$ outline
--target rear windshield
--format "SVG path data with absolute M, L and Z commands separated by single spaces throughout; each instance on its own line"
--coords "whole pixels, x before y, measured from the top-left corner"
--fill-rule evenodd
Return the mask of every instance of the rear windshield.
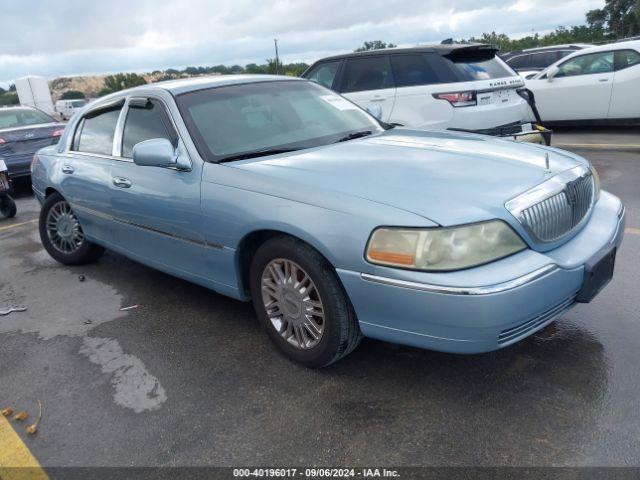
M 6 110 L 0 109 L 0 129 L 16 128 L 45 123 L 50 123 L 55 121 L 53 119 L 44 113 L 37 110 L 25 109 L 8 109 Z
M 444 70 L 443 76 L 447 76 L 450 82 L 462 82 L 480 80 L 498 79 L 517 75 L 513 70 L 502 61 L 494 53 L 481 53 L 471 52 L 469 53 L 461 53 L 444 57 L 438 56 Z M 432 55 L 437 56 L 434 54 L 425 54 Z

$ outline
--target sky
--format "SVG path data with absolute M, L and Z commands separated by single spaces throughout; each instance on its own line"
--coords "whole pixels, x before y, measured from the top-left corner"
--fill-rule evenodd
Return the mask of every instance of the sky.
M 324 56 L 351 51 L 367 40 L 380 40 L 404 46 L 441 41 L 446 38 L 465 38 L 494 30 L 515 37 L 547 32 L 561 25 L 568 26 L 584 23 L 585 11 L 603 6 L 604 0 L 264 0 L 83 0 L 0 0 L 0 85 L 4 86 L 23 75 L 39 75 L 51 77 L 131 71 L 138 72 L 202 65 L 264 63 L 265 59 L 274 57 L 273 39 L 278 38 L 280 59 L 285 63 L 303 61 L 309 63 Z

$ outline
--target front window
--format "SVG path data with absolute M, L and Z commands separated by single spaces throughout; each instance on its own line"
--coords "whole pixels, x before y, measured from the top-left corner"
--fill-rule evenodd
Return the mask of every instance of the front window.
M 176 147 L 178 138 L 169 118 L 162 105 L 158 100 L 153 99 L 149 99 L 141 104 L 136 104 L 130 103 L 123 131 L 122 156 L 128 158 L 132 158 L 133 154 L 133 148 L 136 144 L 150 139 L 163 138 L 168 140 Z
M 10 109 L 4 110 L 0 109 L 0 129 L 15 128 L 23 127 L 40 124 L 56 122 L 56 121 L 41 111 L 28 109 L 24 108 L 25 109 Z
M 371 134 L 383 131 L 378 121 L 351 102 L 323 87 L 308 81 L 292 80 L 233 85 L 191 92 L 178 96 L 177 101 L 180 111 L 201 155 L 208 161 L 215 162 L 241 158 L 247 156 L 316 147 L 351 138 L 350 136 Z
M 342 85 L 340 89 L 341 92 L 352 92 L 374 90 L 392 88 L 394 85 L 390 63 L 387 55 L 361 57 L 347 59 L 343 74 Z
M 559 66 L 556 77 L 564 77 L 591 74 L 596 74 L 613 72 L 614 68 L 614 53 L 611 51 L 581 55 L 571 58 Z

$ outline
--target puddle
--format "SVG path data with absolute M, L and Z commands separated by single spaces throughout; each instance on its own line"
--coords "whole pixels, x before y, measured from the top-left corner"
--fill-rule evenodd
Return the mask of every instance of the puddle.
M 138 413 L 145 411 L 156 410 L 168 399 L 164 389 L 156 377 L 149 373 L 141 360 L 133 355 L 125 354 L 117 341 L 113 339 L 89 337 L 85 336 L 80 353 L 86 355 L 92 363 L 100 365 L 104 373 L 112 374 L 111 384 L 115 390 L 114 401 L 122 407 L 131 409 Z
M 167 398 L 165 391 L 156 377 L 150 374 L 140 359 L 123 351 L 117 340 L 90 337 L 88 332 L 105 323 L 115 321 L 130 315 L 130 311 L 119 311 L 124 298 L 116 289 L 106 283 L 87 277 L 82 283 L 77 278 L 82 272 L 79 268 L 69 269 L 52 260 L 40 245 L 37 231 L 0 239 L 0 309 L 21 305 L 27 306 L 29 310 L 0 317 L 0 334 L 17 332 L 36 334 L 43 342 L 59 336 L 70 337 L 83 337 L 83 345 L 79 353 L 86 355 L 92 363 L 100 365 L 104 373 L 111 374 L 111 383 L 115 389 L 114 400 L 118 405 L 139 412 L 158 409 Z

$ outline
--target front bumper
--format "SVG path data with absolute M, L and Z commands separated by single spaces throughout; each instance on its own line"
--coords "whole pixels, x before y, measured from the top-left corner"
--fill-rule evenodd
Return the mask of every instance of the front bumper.
M 458 353 L 479 353 L 495 350 L 512 344 L 543 328 L 574 305 L 584 280 L 584 264 L 597 252 L 607 245 L 619 246 L 623 238 L 625 217 L 621 201 L 609 193 L 603 192 L 586 226 L 571 240 L 557 249 L 543 253 L 528 250 L 491 264 L 463 271 L 441 274 L 400 271 L 383 267 L 375 267 L 373 272 L 337 271 L 353 304 L 364 336 L 430 349 Z

